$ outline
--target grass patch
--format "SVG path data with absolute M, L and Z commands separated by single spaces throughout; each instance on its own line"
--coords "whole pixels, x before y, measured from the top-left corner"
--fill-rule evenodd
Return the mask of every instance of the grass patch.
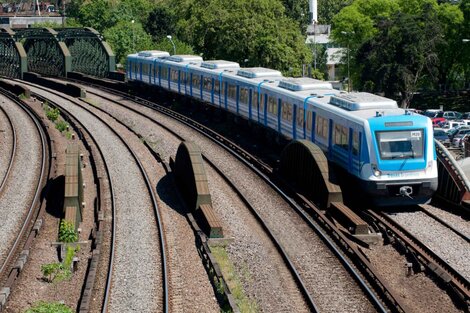
M 218 263 L 225 279 L 232 293 L 239 308 L 241 313 L 253 313 L 260 312 L 256 301 L 250 299 L 245 295 L 241 281 L 237 274 L 234 266 L 230 260 L 226 251 L 224 247 L 210 247 L 211 251 L 214 257 Z M 218 291 L 224 292 L 221 286 L 216 286 Z M 246 273 L 243 274 L 246 276 Z

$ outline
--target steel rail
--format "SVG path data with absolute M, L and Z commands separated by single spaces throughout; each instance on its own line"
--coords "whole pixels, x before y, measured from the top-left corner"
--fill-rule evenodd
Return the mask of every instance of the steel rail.
M 21 240 L 26 233 L 27 229 L 32 227 L 32 223 L 31 223 L 35 209 L 39 205 L 43 185 L 46 184 L 49 173 L 47 161 L 50 157 L 48 150 L 49 144 L 48 146 L 47 136 L 37 117 L 30 108 L 29 108 L 7 91 L 0 89 L 0 93 L 8 98 L 19 106 L 29 117 L 33 122 L 38 131 L 40 139 L 42 152 L 41 155 L 41 169 L 33 200 L 16 239 L 5 260 L 0 268 L 0 273 L 4 273 L 5 269 L 12 259 L 16 250 L 17 250 Z
M 110 126 L 104 120 L 89 109 L 80 105 L 76 100 L 67 98 L 67 100 L 83 109 L 95 117 L 110 129 L 112 133 L 116 135 L 126 148 L 135 160 L 144 179 L 150 196 L 156 217 L 159 234 L 159 239 L 161 248 L 162 266 L 162 275 L 164 295 L 164 312 L 168 312 L 169 308 L 168 283 L 168 273 L 166 251 L 166 242 L 163 229 L 162 220 L 156 198 L 155 192 L 152 186 L 148 175 L 140 160 L 130 146 L 115 129 Z M 110 295 L 110 291 L 112 284 L 112 267 L 109 268 L 104 301 L 103 305 L 102 312 L 108 312 L 109 299 Z M 59 97 L 64 97 L 61 94 L 43 87 L 28 83 L 39 89 L 47 91 Z M 112 255 L 110 262 L 114 261 L 114 244 L 113 244 Z M 115 219 L 113 219 L 113 228 L 115 231 Z M 115 243 L 115 238 L 113 235 L 113 243 Z M 38 95 L 35 92 L 34 95 Z M 42 98 L 46 98 L 43 95 Z
M 100 157 L 103 161 L 104 170 L 107 177 L 110 196 L 111 208 L 111 215 L 112 219 L 111 228 L 111 242 L 110 247 L 111 251 L 110 260 L 108 263 L 109 271 L 108 269 L 107 281 L 109 276 L 112 272 L 112 267 L 111 265 L 113 261 L 114 250 L 116 222 L 115 219 L 116 213 L 114 196 L 114 192 L 111 178 L 109 168 L 105 160 L 103 152 L 101 148 L 98 144 L 96 138 L 86 129 L 82 123 L 73 116 L 70 112 L 59 105 L 55 102 L 35 93 L 35 97 L 39 100 L 45 102 L 47 101 L 50 106 L 55 108 L 59 110 L 61 114 L 69 123 L 74 124 L 84 130 L 88 135 L 91 139 L 98 152 Z M 96 197 L 101 197 L 98 193 Z M 101 199 L 98 203 L 103 203 Z
M 470 282 L 465 278 L 456 270 L 436 254 L 429 248 L 421 242 L 406 229 L 383 212 L 378 213 L 368 209 L 367 213 L 375 219 L 379 223 L 383 225 L 404 243 L 408 248 L 413 250 L 420 257 L 422 262 L 432 271 L 442 278 L 442 273 L 447 273 L 448 277 L 449 278 L 443 277 L 444 281 L 448 282 L 454 289 L 459 292 L 461 299 L 468 304 L 470 301 Z
M 1 183 L 0 184 L 0 196 L 2 193 L 5 185 L 9 175 L 13 166 L 14 159 L 16 154 L 17 141 L 16 130 L 9 115 L 7 113 L 1 105 L 0 109 L 6 117 L 11 128 L 12 129 L 13 145 L 8 166 L 7 171 L 4 176 Z
M 249 209 L 252 214 L 253 214 L 264 230 L 273 242 L 284 261 L 286 262 L 287 266 L 291 272 L 300 288 L 303 295 L 307 300 L 307 304 L 313 312 L 320 312 L 317 307 L 312 297 L 308 291 L 296 268 L 279 241 L 261 217 L 256 211 L 252 205 L 229 178 L 211 161 L 203 154 L 202 155 L 203 159 L 211 166 L 234 191 L 241 200 Z M 155 119 L 144 114 L 133 108 L 126 106 L 123 107 L 147 119 L 163 128 L 181 141 L 186 140 L 177 133 L 165 125 Z M 98 107 L 94 108 L 108 115 L 116 121 L 138 136 L 139 134 L 107 112 L 103 109 Z M 103 98 L 118 105 L 123 106 L 122 104 L 112 99 L 107 98 L 102 95 L 97 95 Z M 146 144 L 147 149 L 151 149 Z
M 419 209 L 426 214 L 440 223 L 463 239 L 468 243 L 470 243 L 470 237 L 464 234 L 438 216 L 431 212 L 427 209 L 421 205 L 418 205 Z
M 179 121 L 204 135 L 222 147 L 251 169 L 274 189 L 293 209 L 297 211 L 300 215 L 328 246 L 338 258 L 346 269 L 359 284 L 377 309 L 382 312 L 389 312 L 349 262 L 336 247 L 328 236 L 324 232 L 310 217 L 307 213 L 273 182 L 267 175 L 272 173 L 272 168 L 261 162 L 257 164 L 257 158 L 252 156 L 247 152 L 215 132 L 200 124 L 178 113 L 146 100 L 135 97 L 133 98 L 125 94 L 118 92 L 107 90 L 108 92 L 117 94 L 178 120 Z M 399 301 L 389 290 L 385 290 L 387 294 L 393 298 L 392 302 L 396 305 L 398 310 L 405 312 L 407 311 L 406 306 Z M 107 98 L 100 94 L 92 92 L 88 90 L 87 92 L 106 99 L 119 105 L 123 105 L 115 100 Z M 157 121 L 133 109 L 133 111 L 152 120 L 166 129 L 169 129 Z M 382 279 L 381 285 L 386 286 Z M 374 277 L 379 277 L 374 272 Z M 351 250 L 357 251 L 357 249 L 351 248 Z M 236 147 L 236 149 L 231 148 Z

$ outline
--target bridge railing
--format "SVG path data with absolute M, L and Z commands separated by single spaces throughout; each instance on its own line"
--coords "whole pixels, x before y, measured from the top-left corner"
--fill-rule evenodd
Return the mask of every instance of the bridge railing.
M 436 150 L 438 161 L 438 173 L 439 185 L 435 196 L 439 199 L 458 206 L 470 208 L 470 182 L 454 158 L 441 142 L 435 140 L 436 146 Z

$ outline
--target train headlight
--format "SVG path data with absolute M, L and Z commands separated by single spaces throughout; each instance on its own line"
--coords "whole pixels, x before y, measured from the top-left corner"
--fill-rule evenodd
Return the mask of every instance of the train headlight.
M 373 175 L 377 177 L 381 175 L 381 171 L 378 169 L 376 164 L 371 164 Z

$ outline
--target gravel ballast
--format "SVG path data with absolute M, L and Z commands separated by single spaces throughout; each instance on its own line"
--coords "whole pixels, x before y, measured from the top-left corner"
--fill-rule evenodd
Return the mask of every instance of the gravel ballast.
M 0 153 L 0 186 L 4 179 L 8 169 L 12 155 L 11 155 L 13 147 L 13 131 L 10 123 L 8 119 L 3 110 L 0 110 L 0 148 L 1 146 Z M 0 101 L 5 101 L 5 98 L 0 98 Z
M 2 96 L 0 96 L 0 104 L 5 110 L 10 117 L 17 134 L 17 148 L 14 163 L 0 198 L 0 215 L 2 218 L 0 225 L 0 266 L 4 263 L 6 257 L 14 241 L 18 234 L 32 203 L 37 188 L 41 167 L 42 149 L 38 131 L 34 123 L 28 115 L 19 107 Z
M 390 215 L 393 219 L 405 228 L 445 261 L 447 262 L 465 278 L 470 280 L 470 267 L 469 263 L 470 257 L 470 244 L 457 235 L 449 229 L 429 216 L 422 212 L 408 212 Z
M 161 276 L 161 261 L 159 252 L 158 235 L 152 207 L 145 183 L 136 163 L 127 149 L 111 130 L 96 118 L 78 106 L 40 89 L 30 87 L 32 91 L 51 99 L 66 109 L 82 123 L 96 139 L 104 154 L 105 160 L 109 168 L 114 191 L 114 195 L 116 210 L 116 240 L 112 284 L 109 307 L 109 312 L 153 312 L 161 310 L 162 301 Z
M 375 311 L 357 284 L 348 274 L 335 256 L 328 250 L 317 236 L 290 207 L 249 169 L 242 165 L 219 147 L 188 128 L 153 111 L 134 104 L 134 107 L 157 119 L 177 131 L 180 135 L 197 143 L 216 166 L 232 179 L 246 197 L 254 204 L 256 209 L 268 223 L 269 227 L 274 230 L 275 235 L 281 242 L 299 270 L 311 293 L 316 298 L 322 311 L 329 312 L 368 312 Z M 257 298 L 256 290 L 270 290 L 272 282 L 262 275 L 257 276 L 258 272 L 263 273 L 259 266 L 248 269 L 251 275 L 250 279 L 244 281 L 245 287 L 255 284 L 254 288 L 246 288 L 250 297 Z M 256 245 L 250 245 L 249 249 L 242 254 L 234 251 L 230 246 L 229 252 L 233 262 L 240 273 L 247 270 L 245 260 L 254 259 L 250 264 L 260 263 L 260 259 L 247 257 L 246 253 L 257 254 L 252 250 Z M 261 310 L 268 312 L 266 307 Z M 267 266 L 261 262 L 262 266 Z

